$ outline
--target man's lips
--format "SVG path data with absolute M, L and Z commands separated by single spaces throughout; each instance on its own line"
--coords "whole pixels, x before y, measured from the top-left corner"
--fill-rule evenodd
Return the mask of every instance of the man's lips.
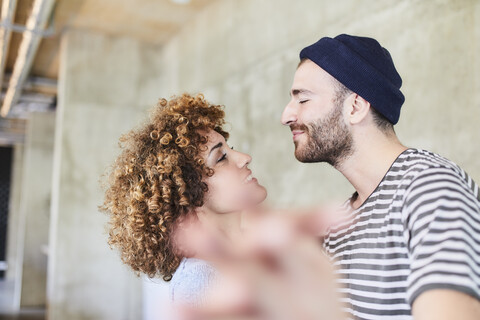
M 304 133 L 304 131 L 298 130 L 292 130 L 293 138 L 294 140 Z

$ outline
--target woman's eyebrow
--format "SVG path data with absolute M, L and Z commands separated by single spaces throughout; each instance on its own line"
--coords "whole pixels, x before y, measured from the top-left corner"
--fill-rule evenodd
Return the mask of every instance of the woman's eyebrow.
M 212 147 L 209 153 L 209 157 L 211 154 L 214 150 L 223 146 L 223 144 L 224 143 L 220 142 L 218 143 L 214 146 Z

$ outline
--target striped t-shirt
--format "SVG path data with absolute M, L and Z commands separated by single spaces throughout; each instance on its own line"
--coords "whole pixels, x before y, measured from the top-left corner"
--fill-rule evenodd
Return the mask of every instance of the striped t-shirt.
M 342 222 L 331 228 L 324 242 L 325 249 L 329 253 L 338 269 L 341 290 L 344 294 L 347 311 L 353 319 L 412 319 L 411 305 L 420 294 L 430 289 L 440 288 L 461 291 L 480 300 L 480 198 L 478 185 L 457 165 L 440 156 L 423 150 L 408 149 L 398 157 L 375 190 L 358 209 L 351 208 L 351 199 L 345 203 L 344 208 L 347 212 Z

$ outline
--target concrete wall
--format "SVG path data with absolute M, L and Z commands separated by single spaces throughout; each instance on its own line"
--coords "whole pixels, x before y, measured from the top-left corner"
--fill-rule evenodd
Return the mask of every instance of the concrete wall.
M 24 145 L 16 145 L 14 149 L 9 218 L 8 243 L 8 267 L 6 280 L 1 289 L 2 300 L 0 304 L 0 311 L 7 312 L 13 312 L 25 307 L 45 307 L 46 301 L 47 255 L 51 190 L 51 180 L 53 164 L 53 142 L 55 126 L 55 113 L 31 113 L 29 116 Z
M 269 191 L 268 201 L 274 205 L 309 205 L 333 198 L 345 199 L 354 190 L 338 172 L 323 164 L 301 164 L 295 160 L 289 130 L 280 125 L 280 115 L 289 98 L 288 94 L 300 49 L 326 35 L 334 36 L 342 32 L 375 37 L 389 49 L 404 80 L 403 90 L 407 98 L 397 130 L 400 139 L 409 146 L 426 148 L 444 155 L 461 164 L 476 180 L 480 182 L 480 149 L 478 145 L 480 110 L 480 2 L 473 0 L 385 0 L 381 1 L 359 0 L 328 1 L 324 0 L 220 0 L 202 11 L 162 48 L 153 48 L 131 39 L 115 38 L 72 30 L 64 36 L 59 87 L 59 108 L 57 113 L 49 265 L 49 319 L 139 319 L 140 310 L 141 282 L 121 263 L 117 253 L 108 248 L 103 227 L 106 220 L 97 210 L 103 196 L 97 180 L 116 153 L 116 142 L 121 133 L 131 128 L 159 98 L 183 92 L 203 92 L 210 101 L 226 105 L 226 110 L 231 129 L 231 144 L 253 156 L 252 170 Z
M 53 161 L 53 148 L 55 125 L 55 113 L 31 113 L 29 119 L 25 147 L 25 157 L 23 165 L 23 183 L 20 208 L 21 221 L 18 234 L 20 238 L 19 242 L 22 253 L 20 259 L 22 267 L 21 290 L 21 298 L 20 303 L 21 307 L 41 307 L 46 305 L 47 254 L 49 231 L 50 204 Z
M 347 198 L 353 190 L 343 177 L 327 165 L 299 163 L 294 159 L 290 131 L 280 125 L 280 115 L 289 98 L 288 93 L 297 63 L 299 50 L 325 36 L 334 36 L 345 33 L 374 37 L 391 52 L 398 70 L 404 80 L 403 90 L 406 100 L 400 121 L 396 129 L 399 137 L 408 146 L 425 148 L 443 155 L 457 162 L 467 170 L 475 180 L 480 181 L 480 149 L 477 139 L 480 135 L 478 121 L 480 114 L 480 2 L 473 0 L 386 0 L 380 1 L 358 0 L 327 1 L 313 0 L 299 0 L 294 2 L 287 0 L 221 0 L 201 13 L 167 44 L 163 52 L 163 79 L 162 94 L 166 96 L 183 91 L 204 92 L 207 98 L 226 105 L 226 111 L 231 124 L 231 143 L 238 149 L 252 153 L 254 173 L 269 191 L 269 201 L 275 205 L 307 205 L 332 197 Z
M 48 288 L 49 305 L 48 316 L 49 320 L 102 319 L 141 319 L 141 279 L 134 276 L 132 272 L 120 262 L 119 255 L 108 247 L 105 228 L 106 218 L 97 208 L 102 202 L 103 196 L 99 181 L 107 166 L 113 161 L 120 135 L 135 125 L 140 116 L 144 115 L 146 109 L 157 101 L 158 96 L 151 86 L 155 86 L 155 80 L 149 81 L 151 74 L 158 75 L 156 54 L 158 50 L 131 39 L 116 38 L 70 30 L 63 38 L 58 92 L 59 100 L 57 111 L 52 207 Z

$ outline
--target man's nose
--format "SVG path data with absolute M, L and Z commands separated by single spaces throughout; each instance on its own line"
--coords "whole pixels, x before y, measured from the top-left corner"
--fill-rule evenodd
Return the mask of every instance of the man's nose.
M 297 116 L 295 106 L 294 108 L 293 104 L 291 100 L 285 107 L 281 117 L 281 121 L 283 125 L 289 125 L 296 122 L 297 120 Z

